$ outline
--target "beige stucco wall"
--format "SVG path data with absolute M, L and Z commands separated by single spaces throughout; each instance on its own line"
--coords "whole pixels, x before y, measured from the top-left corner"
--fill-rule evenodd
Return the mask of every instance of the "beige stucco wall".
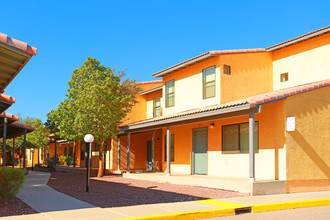
M 216 78 L 215 76 L 216 84 L 216 96 L 208 99 L 203 99 L 203 92 L 202 75 L 203 77 L 202 71 L 197 74 L 191 75 L 183 79 L 177 80 L 175 82 L 175 106 L 167 108 L 165 108 L 165 98 L 161 99 L 161 106 L 163 106 L 163 115 L 167 115 L 187 110 L 216 104 L 220 104 L 220 67 L 216 67 Z M 163 98 L 166 97 L 165 92 L 165 83 L 163 86 Z M 206 66 L 205 68 L 210 67 Z
M 243 177 L 249 178 L 249 154 L 226 154 L 219 151 L 208 151 L 208 175 L 213 176 L 230 177 L 245 178 Z M 270 179 L 275 180 L 275 169 L 276 165 L 275 154 L 276 154 L 275 149 L 266 149 L 258 151 L 260 152 L 255 154 L 255 163 L 256 161 L 255 170 L 256 180 Z M 283 181 L 286 177 L 285 163 L 286 159 L 285 149 L 281 148 L 283 149 L 278 149 L 279 169 L 279 179 Z
M 308 83 L 322 80 L 330 78 L 330 34 L 328 34 L 308 41 L 279 50 L 274 52 L 273 57 L 273 84 L 274 90 L 277 90 L 285 88 Z M 280 82 L 280 75 L 288 72 L 288 81 L 284 82 Z
M 324 190 L 330 190 L 330 87 L 328 87 L 317 89 L 316 90 L 289 97 L 286 106 L 287 117 L 295 117 L 295 131 L 288 131 L 286 136 L 287 148 L 287 167 L 288 191 L 291 192 L 307 191 Z

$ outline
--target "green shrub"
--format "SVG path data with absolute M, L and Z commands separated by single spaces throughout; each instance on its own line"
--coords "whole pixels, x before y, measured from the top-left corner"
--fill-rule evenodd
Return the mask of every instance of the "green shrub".
M 24 171 L 21 169 L 16 169 L 10 168 L 0 167 L 0 202 L 6 202 L 13 198 L 19 191 L 22 186 L 25 179 Z
M 52 172 L 55 171 L 55 157 L 51 158 L 48 158 L 46 159 L 47 165 L 48 166 L 50 171 Z

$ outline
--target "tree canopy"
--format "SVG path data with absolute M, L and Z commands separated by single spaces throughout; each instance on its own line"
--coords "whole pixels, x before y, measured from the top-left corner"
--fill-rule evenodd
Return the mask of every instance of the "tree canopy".
M 135 81 L 128 78 L 124 79 L 125 71 L 114 72 L 116 70 L 101 65 L 99 61 L 89 56 L 83 65 L 74 70 L 71 79 L 68 83 L 69 87 L 65 100 L 60 103 L 57 109 L 52 111 L 47 115 L 50 121 L 54 122 L 59 130 L 58 134 L 62 138 L 73 141 L 82 141 L 86 134 L 93 134 L 96 143 L 100 145 L 100 153 L 102 156 L 103 147 L 110 138 L 115 138 L 118 133 L 118 127 L 123 119 L 131 109 L 136 102 L 136 95 L 140 90 Z M 101 161 L 104 158 L 100 157 Z M 100 161 L 100 167 L 102 166 Z

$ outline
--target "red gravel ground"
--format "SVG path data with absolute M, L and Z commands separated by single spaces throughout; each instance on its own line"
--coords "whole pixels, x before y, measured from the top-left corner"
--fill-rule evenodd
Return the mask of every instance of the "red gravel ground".
M 37 213 L 39 213 L 19 199 L 17 198 L 15 198 L 10 201 L 11 202 L 5 203 L 0 203 L 0 217 L 8 216 L 21 215 L 32 214 Z
M 48 185 L 56 190 L 86 202 L 102 208 L 109 207 L 114 207 L 161 203 L 165 203 L 206 199 L 214 199 L 247 196 L 247 194 L 224 190 L 207 188 L 203 187 L 187 186 L 165 183 L 161 183 L 150 181 L 137 180 L 125 178 L 115 175 L 105 176 L 101 178 L 92 177 L 90 181 L 90 193 L 85 192 L 86 188 L 85 189 L 86 176 L 83 174 L 54 172 L 56 173 L 52 173 Z

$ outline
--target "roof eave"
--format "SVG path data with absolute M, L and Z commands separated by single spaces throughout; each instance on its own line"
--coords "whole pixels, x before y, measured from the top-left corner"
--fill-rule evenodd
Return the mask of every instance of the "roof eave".
M 185 61 L 179 64 L 164 70 L 157 73 L 155 73 L 152 75 L 154 78 L 159 77 L 161 77 L 169 74 L 175 71 L 177 71 L 186 67 L 190 66 L 194 64 L 210 58 L 215 56 L 208 52 L 201 55 L 191 59 L 189 61 Z
M 285 47 L 287 47 L 301 42 L 304 41 L 308 40 L 312 38 L 318 37 L 318 36 L 326 34 L 330 32 L 330 27 L 323 30 L 317 31 L 319 32 L 312 33 L 308 35 L 293 40 L 282 44 L 281 43 L 270 47 L 266 48 L 266 52 L 270 52 L 281 49 Z

